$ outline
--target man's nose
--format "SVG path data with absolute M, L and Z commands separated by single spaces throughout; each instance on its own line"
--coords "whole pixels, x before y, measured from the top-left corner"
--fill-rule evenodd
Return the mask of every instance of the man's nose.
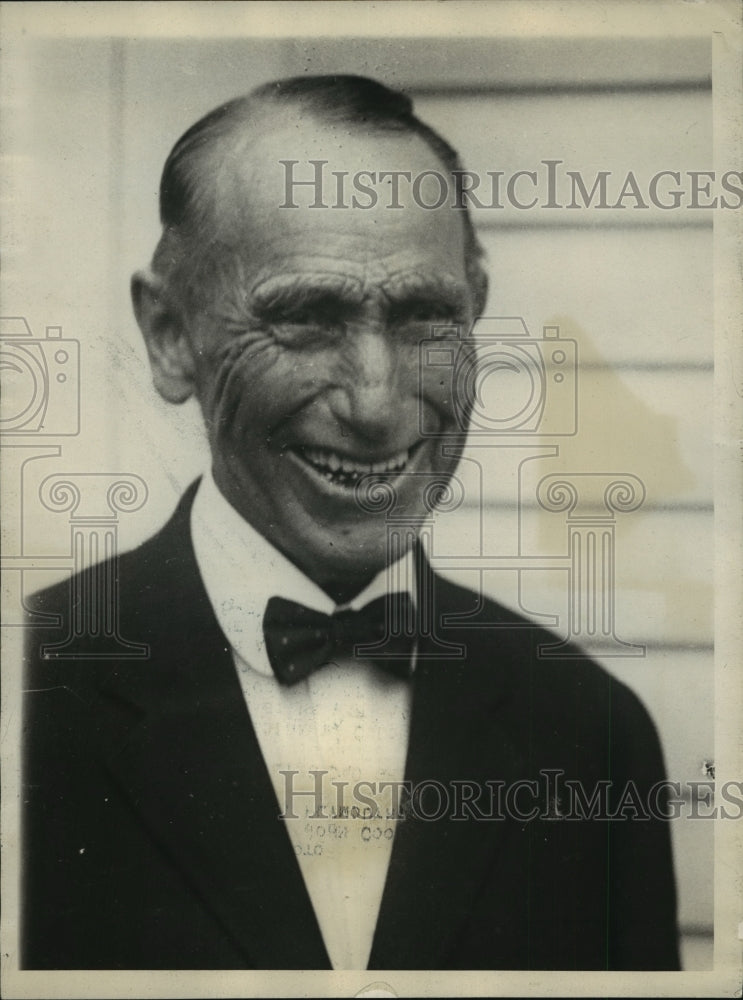
M 380 324 L 348 329 L 343 360 L 343 380 L 336 413 L 349 427 L 351 431 L 371 439 L 394 439 L 405 435 L 403 428 L 410 419 L 415 419 L 416 407 L 416 394 L 411 381 L 415 376 L 413 361 L 400 343 Z

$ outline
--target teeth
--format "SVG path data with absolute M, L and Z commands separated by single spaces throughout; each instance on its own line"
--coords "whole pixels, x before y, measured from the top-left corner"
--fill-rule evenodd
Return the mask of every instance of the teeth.
M 331 451 L 312 447 L 303 448 L 303 455 L 309 462 L 330 479 L 332 475 L 340 472 L 357 480 L 362 475 L 383 473 L 402 470 L 407 463 L 410 453 L 409 448 L 388 459 L 373 463 L 353 461 L 347 457 Z

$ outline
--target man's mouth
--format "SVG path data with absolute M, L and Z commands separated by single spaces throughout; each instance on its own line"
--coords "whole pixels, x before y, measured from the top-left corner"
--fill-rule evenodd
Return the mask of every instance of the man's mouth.
M 304 447 L 292 450 L 297 457 L 330 484 L 341 489 L 352 490 L 363 476 L 373 475 L 387 478 L 396 476 L 404 471 L 413 453 L 417 449 L 417 444 L 398 453 L 374 462 L 360 461 L 330 450 L 316 447 Z

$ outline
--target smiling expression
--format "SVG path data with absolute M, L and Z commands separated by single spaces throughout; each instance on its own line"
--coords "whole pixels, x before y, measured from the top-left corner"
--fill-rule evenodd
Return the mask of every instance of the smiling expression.
M 420 436 L 424 409 L 426 425 L 450 434 L 458 428 L 449 397 L 440 379 L 420 379 L 419 346 L 435 323 L 458 323 L 469 329 L 473 302 L 466 278 L 463 225 L 459 213 L 446 206 L 434 211 L 422 208 L 401 190 L 402 209 L 376 208 L 310 209 L 313 193 L 294 195 L 300 207 L 279 209 L 284 197 L 282 159 L 328 159 L 327 178 L 332 170 L 443 170 L 435 154 L 418 136 L 381 134 L 369 136 L 307 120 L 279 127 L 252 144 L 244 161 L 236 155 L 219 167 L 214 182 L 218 194 L 219 250 L 211 252 L 202 304 L 183 321 L 190 376 L 206 422 L 217 485 L 234 508 L 265 537 L 327 591 L 354 593 L 385 565 L 387 552 L 385 516 L 361 508 L 355 488 L 364 475 L 386 480 L 397 493 L 396 509 L 414 521 L 426 516 L 421 494 L 428 474 L 447 478 L 456 466 L 464 438 L 447 438 L 446 456 L 440 439 Z

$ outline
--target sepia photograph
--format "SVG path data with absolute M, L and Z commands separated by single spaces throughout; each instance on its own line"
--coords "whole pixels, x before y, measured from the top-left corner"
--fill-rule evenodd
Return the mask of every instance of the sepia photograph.
M 740 5 L 726 2 L 220 2 L 1 4 L 4 263 L 0 303 L 2 524 L 2 995 L 9 997 L 467 996 L 738 996 L 743 975 L 743 844 L 741 506 L 743 148 Z

